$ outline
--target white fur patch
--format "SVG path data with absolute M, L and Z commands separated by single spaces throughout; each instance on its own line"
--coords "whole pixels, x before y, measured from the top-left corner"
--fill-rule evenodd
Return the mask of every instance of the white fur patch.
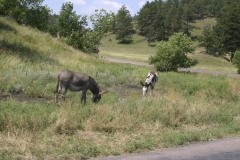
M 145 85 L 143 88 L 143 94 L 144 96 L 147 92 L 148 89 Z
M 150 72 L 147 76 L 145 83 L 146 82 L 148 84 L 150 84 L 152 82 L 152 78 L 155 76 L 152 74 Z

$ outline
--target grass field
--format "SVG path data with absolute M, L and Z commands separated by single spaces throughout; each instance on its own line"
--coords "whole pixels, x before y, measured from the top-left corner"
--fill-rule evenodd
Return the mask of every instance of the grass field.
M 212 75 L 170 72 L 166 73 L 158 73 L 159 79 L 152 96 L 143 97 L 140 81 L 144 81 L 149 70 L 154 70 L 153 67 L 136 66 L 128 64 L 115 64 L 83 53 L 46 34 L 31 28 L 20 26 L 8 19 L 0 17 L 0 98 L 0 158 L 5 159 L 86 159 L 90 157 L 100 157 L 112 155 L 119 155 L 168 148 L 193 142 L 210 141 L 214 139 L 237 136 L 240 132 L 240 82 L 239 78 Z M 94 78 L 102 89 L 109 91 L 98 104 L 91 103 L 91 93 L 87 92 L 87 105 L 81 105 L 79 98 L 81 92 L 67 92 L 66 101 L 56 104 L 54 98 L 57 73 L 63 69 L 68 69 L 89 74 Z M 146 61 L 149 55 L 154 54 L 156 49 L 155 44 L 149 47 L 145 41 L 137 42 L 143 38 L 135 35 L 132 43 L 127 45 L 119 44 L 112 37 L 111 43 L 107 37 L 102 43 L 100 55 L 111 56 Z M 194 55 L 198 58 L 203 69 L 218 70 L 223 70 L 227 72 L 234 72 L 234 68 L 222 58 L 210 57 L 197 51 Z
M 151 43 L 151 46 L 148 46 L 147 42 L 144 39 L 144 37 L 137 35 L 133 35 L 132 38 L 128 44 L 122 44 L 117 41 L 119 40 L 115 40 L 115 36 L 114 33 L 103 39 L 100 46 L 100 51 L 99 55 L 106 56 L 108 56 L 118 58 L 123 58 L 138 61 L 148 62 L 148 57 L 155 54 L 156 52 L 156 42 Z
M 118 42 L 120 41 L 115 40 L 115 34 L 114 36 L 113 34 L 108 36 L 103 39 L 100 47 L 100 51 L 99 55 L 103 56 L 107 56 L 111 57 L 128 59 L 136 61 L 148 62 L 148 58 L 151 56 L 155 55 L 157 50 L 157 42 L 152 42 L 150 46 L 148 46 L 148 44 L 146 40 L 144 40 L 144 37 L 137 35 L 133 35 L 131 40 L 129 40 L 129 44 L 122 44 Z M 237 68 L 232 65 L 228 60 L 229 58 L 228 56 L 222 57 L 214 57 L 210 55 L 206 54 L 204 48 L 200 47 L 197 47 L 194 53 L 188 55 L 191 56 L 189 57 L 196 58 L 199 62 L 196 66 L 192 67 L 196 69 L 201 69 L 205 70 L 222 72 L 231 73 L 237 73 Z M 193 37 L 200 36 L 203 28 L 206 26 L 212 26 L 216 23 L 215 19 L 211 18 L 209 18 L 201 21 L 197 21 L 191 25 L 196 25 L 196 28 L 192 30 L 191 34 Z M 196 44 L 197 46 L 197 41 Z

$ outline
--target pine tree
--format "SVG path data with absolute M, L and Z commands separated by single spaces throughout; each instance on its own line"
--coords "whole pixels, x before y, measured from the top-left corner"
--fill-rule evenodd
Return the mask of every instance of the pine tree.
M 132 18 L 129 11 L 126 7 L 127 6 L 123 5 L 118 12 L 116 16 L 116 39 L 122 41 L 123 43 L 126 39 L 130 39 L 132 34 L 133 34 L 132 30 L 133 32 Z
M 158 30 L 158 28 L 164 26 L 160 23 L 162 22 L 160 18 L 161 18 L 161 14 L 158 15 L 157 12 L 158 14 L 157 4 L 156 6 L 157 2 L 158 1 L 150 2 L 147 1 L 146 3 L 140 11 L 139 13 L 138 20 L 138 27 L 140 31 L 140 34 L 146 37 L 149 45 L 151 41 L 157 38 L 157 32 L 160 32 L 160 30 Z M 158 18 L 159 15 L 159 20 Z M 163 32 L 162 29 L 161 31 Z M 160 29 L 162 28 L 159 28 Z
M 164 12 L 164 3 L 160 0 L 161 1 L 157 1 L 156 10 L 157 8 L 157 13 L 156 18 L 154 24 L 154 26 L 156 34 L 156 39 L 160 41 L 161 40 L 167 39 L 166 38 L 166 32 L 165 32 L 166 30 L 164 26 L 165 13 Z
M 225 51 L 230 53 L 230 62 L 232 62 L 232 59 L 236 50 L 240 49 L 240 32 L 239 28 L 240 20 L 240 2 L 235 2 L 224 8 L 222 13 L 220 17 L 217 21 L 218 21 L 217 25 L 214 28 L 214 30 L 217 30 L 220 35 L 219 36 L 219 44 L 222 44 L 222 47 Z

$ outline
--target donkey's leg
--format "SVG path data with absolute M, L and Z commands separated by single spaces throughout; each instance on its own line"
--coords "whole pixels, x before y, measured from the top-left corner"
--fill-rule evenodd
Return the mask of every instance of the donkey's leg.
M 151 97 L 152 95 L 152 89 L 150 87 L 150 92 L 149 93 Z
M 55 101 L 57 104 L 58 100 L 59 92 L 57 91 L 55 94 Z
M 57 87 L 57 89 L 55 94 L 55 98 L 56 104 L 58 101 L 58 97 L 60 93 L 62 88 L 60 84 L 60 82 Z
M 81 99 L 81 104 L 82 102 L 83 100 L 84 102 L 84 106 L 86 103 L 86 94 L 87 90 L 83 90 L 82 92 Z
M 62 89 L 62 100 L 65 101 L 65 98 L 67 91 L 68 88 L 65 86 L 63 86 Z
M 151 85 L 150 90 L 150 96 L 152 96 L 152 94 L 154 86 Z

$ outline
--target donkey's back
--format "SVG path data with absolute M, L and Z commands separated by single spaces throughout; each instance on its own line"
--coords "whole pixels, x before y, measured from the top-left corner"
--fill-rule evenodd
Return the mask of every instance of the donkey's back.
M 72 91 L 79 91 L 84 89 L 88 89 L 89 87 L 89 78 L 90 76 L 84 73 L 80 73 L 67 70 L 64 70 L 60 72 L 58 76 L 58 90 L 60 89 L 61 91 L 61 86 L 64 91 L 64 89 L 68 90 L 68 89 Z

